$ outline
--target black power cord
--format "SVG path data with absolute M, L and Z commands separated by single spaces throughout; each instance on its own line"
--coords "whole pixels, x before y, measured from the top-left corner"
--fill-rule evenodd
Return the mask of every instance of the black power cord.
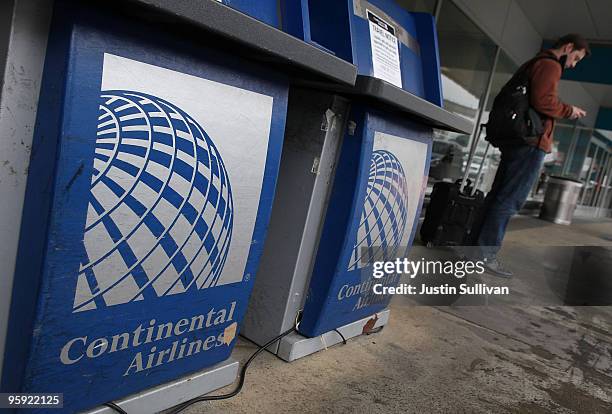
M 200 396 L 184 402 L 165 412 L 165 414 L 175 414 L 196 403 L 205 401 L 220 400 L 231 398 L 237 395 L 242 389 L 245 381 L 247 368 L 255 358 L 268 347 L 294 331 L 296 331 L 296 327 L 292 327 L 292 328 L 279 335 L 260 347 L 249 358 L 242 368 L 241 371 L 238 385 L 235 390 L 227 394 L 208 396 Z M 121 414 L 128 414 L 114 402 L 107 402 L 103 404 Z
M 102 405 L 104 405 L 108 407 L 121 414 L 126 414 L 128 413 L 116 404 L 117 403 L 111 402 L 107 402 Z
M 343 345 L 346 345 L 347 344 L 347 340 L 346 339 L 343 335 L 338 329 L 334 329 L 334 330 L 342 339 Z
M 301 318 L 301 312 L 296 315 L 295 325 L 290 329 L 277 336 L 258 348 L 249 358 L 242 368 L 240 374 L 238 385 L 235 390 L 227 394 L 208 396 L 199 396 L 178 405 L 166 412 L 165 414 L 176 414 L 182 411 L 186 408 L 196 403 L 206 401 L 220 400 L 232 398 L 241 392 L 246 378 L 246 373 L 249 366 L 254 359 L 268 347 L 293 332 L 297 332 Z M 103 404 L 121 414 L 128 414 L 114 402 L 108 402 Z M 342 339 L 343 345 L 347 344 L 346 338 L 344 336 L 338 329 L 333 329 Z
M 227 394 L 208 396 L 203 396 L 197 397 L 180 404 L 164 414 L 176 414 L 188 407 L 196 403 L 206 401 L 221 400 L 231 398 L 237 395 L 242 390 L 246 376 L 246 372 L 249 366 L 254 359 L 268 347 L 296 330 L 294 326 L 292 328 L 279 335 L 260 347 L 257 351 L 252 354 L 242 368 L 240 374 L 238 385 L 235 390 Z

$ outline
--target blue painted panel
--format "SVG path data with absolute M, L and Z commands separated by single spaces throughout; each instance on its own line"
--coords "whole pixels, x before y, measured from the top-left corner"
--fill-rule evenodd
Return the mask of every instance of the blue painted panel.
M 248 15 L 266 23 L 274 27 L 279 27 L 278 4 L 278 0 L 219 0 L 224 4 L 240 11 Z
M 298 2 L 296 1 L 288 1 L 282 0 L 281 3 L 282 29 L 285 32 L 301 39 L 307 42 L 311 42 L 309 11 L 308 3 L 303 1 Z
M 377 296 L 372 293 L 373 284 L 380 282 L 387 286 L 396 285 L 399 279 L 395 276 L 377 280 L 373 278 L 373 262 L 379 260 L 393 260 L 398 257 L 405 257 L 408 248 L 412 243 L 420 214 L 429 167 L 432 131 L 426 127 L 363 107 L 354 107 L 350 118 L 358 124 L 353 135 L 346 135 L 342 147 L 331 197 L 300 327 L 300 332 L 307 336 L 316 336 L 336 328 L 371 315 L 384 309 L 390 300 L 390 296 Z M 378 252 L 382 257 L 372 257 Z
M 442 93 L 436 28 L 433 16 L 423 13 L 409 13 L 391 0 L 372 0 L 356 2 L 349 0 L 331 2 L 320 0 L 286 0 L 281 3 L 283 7 L 283 29 L 289 33 L 326 50 L 356 65 L 360 75 L 374 76 L 374 69 L 370 33 L 370 24 L 365 15 L 361 15 L 364 10 L 369 10 L 375 14 L 380 10 L 385 14 L 378 17 L 391 25 L 396 34 L 401 28 L 408 36 L 399 36 L 399 52 L 402 88 L 437 105 L 442 106 Z
M 443 106 L 443 95 L 440 68 L 439 48 L 438 44 L 437 31 L 434 18 L 431 14 L 425 13 L 412 13 L 415 23 L 418 36 L 421 44 L 425 46 L 420 49 L 423 72 L 423 80 L 425 99 L 441 107 Z
M 612 132 L 612 108 L 600 107 L 597 118 L 595 126 L 596 129 L 611 130 Z
M 267 230 L 278 171 L 286 113 L 288 84 L 283 75 L 239 59 L 162 35 L 153 27 L 70 2 L 57 2 L 44 72 L 21 232 L 2 382 L 2 391 L 62 392 L 67 413 L 82 410 L 197 371 L 229 358 L 244 314 Z
M 608 85 L 612 85 L 612 74 L 609 69 L 612 64 L 612 47 L 608 45 L 606 46 L 593 46 L 591 49 L 592 53 L 591 56 L 578 63 L 575 68 L 563 72 L 562 79 L 583 82 L 598 83 Z
M 341 1 L 331 2 L 324 0 L 310 0 L 303 3 L 303 8 L 302 15 L 307 18 L 309 36 L 308 41 L 341 58 L 350 62 L 353 62 L 353 52 L 351 46 L 350 32 L 347 25 L 346 30 L 339 30 L 343 24 L 348 24 L 352 12 L 349 8 L 350 3 Z
M 584 82 L 607 84 L 612 84 L 612 74 L 609 68 L 612 64 L 612 47 L 608 45 L 600 45 L 590 44 L 591 55 L 577 64 L 575 68 L 563 71 L 562 79 Z M 555 42 L 545 40 L 542 44 L 542 49 L 551 49 Z

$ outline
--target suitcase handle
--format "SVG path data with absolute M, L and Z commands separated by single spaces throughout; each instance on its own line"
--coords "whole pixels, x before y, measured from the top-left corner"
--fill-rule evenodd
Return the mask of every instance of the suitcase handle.
M 472 141 L 465 170 L 462 178 L 462 182 L 460 188 L 460 192 L 463 192 L 465 187 L 466 181 L 469 174 L 470 167 L 477 148 L 477 145 L 483 130 L 488 125 L 484 124 L 480 124 L 477 133 Z M 482 165 L 484 164 L 485 158 L 483 158 L 479 171 L 482 169 Z M 475 185 L 472 189 L 472 194 L 475 187 Z
M 462 179 L 458 179 L 455 181 L 455 185 L 459 186 L 460 192 L 461 193 L 463 193 L 464 190 L 468 190 L 473 189 L 472 185 L 473 183 L 471 179 L 470 178 L 466 178 L 465 181 Z M 464 182 L 467 184 L 463 185 L 463 183 Z
M 487 157 L 490 146 L 490 142 L 489 144 L 488 142 L 484 153 L 482 159 L 482 161 L 479 167 L 475 181 L 477 183 L 479 183 L 482 176 L 483 168 L 485 162 Z M 475 186 L 474 186 L 471 191 L 471 195 L 473 196 L 476 190 Z
M 467 181 L 467 186 L 470 187 L 472 183 L 472 180 L 469 178 L 465 178 L 466 183 Z M 455 184 L 461 184 L 464 179 L 460 178 L 455 181 Z

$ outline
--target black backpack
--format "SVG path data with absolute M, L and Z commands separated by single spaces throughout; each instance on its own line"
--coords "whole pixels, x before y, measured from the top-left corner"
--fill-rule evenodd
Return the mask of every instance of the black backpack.
M 533 145 L 544 132 L 544 128 L 541 116 L 530 104 L 529 91 L 530 85 L 529 70 L 536 61 L 542 59 L 550 59 L 562 64 L 553 56 L 537 56 L 522 66 L 508 82 L 504 85 L 494 101 L 487 125 L 487 135 L 485 139 L 495 147 L 512 146 L 526 144 Z

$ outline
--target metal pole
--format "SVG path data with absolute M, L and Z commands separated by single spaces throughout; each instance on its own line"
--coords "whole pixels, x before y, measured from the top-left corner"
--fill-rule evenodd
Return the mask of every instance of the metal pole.
M 610 204 L 610 199 L 608 196 L 608 192 L 612 187 L 612 162 L 611 165 L 608 171 L 608 180 L 604 195 L 602 201 L 602 208 L 607 211 L 610 207 L 611 203 Z
M 601 202 L 601 198 L 602 194 L 605 190 L 607 183 L 608 185 L 608 180 L 610 176 L 608 173 L 610 169 L 610 164 L 612 164 L 612 154 L 608 154 L 608 160 L 601 176 L 601 184 L 599 187 L 599 191 L 597 195 L 597 199 L 595 202 L 595 206 L 598 207 Z
M 584 205 L 584 199 L 585 199 L 589 184 L 590 184 L 590 179 L 595 161 L 599 151 L 600 147 L 593 143 L 592 144 L 595 148 L 590 164 L 587 174 L 585 182 L 585 186 L 584 186 L 580 202 L 580 205 Z M 588 151 L 587 154 L 588 156 Z
M 610 201 L 608 197 L 608 192 L 612 187 L 612 161 L 609 169 L 608 172 L 608 180 L 605 193 L 602 202 L 602 207 L 606 210 L 610 208 Z
M 594 204 L 595 210 L 595 217 L 599 217 L 600 216 L 601 208 L 602 201 L 600 195 L 601 197 L 602 189 L 605 194 L 605 187 L 608 175 L 606 170 L 605 170 L 602 178 L 602 182 L 600 188 L 600 190 L 598 194 Z
M 597 216 L 599 217 L 601 209 L 605 209 L 605 204 L 607 197 L 610 184 L 610 175 L 612 168 L 612 162 L 609 162 L 608 168 L 606 172 L 606 174 L 604 178 L 604 184 L 603 194 L 600 199 L 598 203 L 597 210 Z
M 604 167 L 601 172 L 599 181 L 600 183 L 595 199 L 593 205 L 593 207 L 598 207 L 598 205 L 603 188 L 604 184 L 605 186 L 605 181 L 608 175 L 607 172 L 610 166 L 610 162 L 612 158 L 609 153 L 607 153 L 607 157 L 605 162 Z
M 482 98 L 479 107 L 477 114 L 476 120 L 470 139 L 468 147 L 470 148 L 470 155 L 476 151 L 478 138 L 480 138 L 475 135 L 480 132 L 480 126 L 482 115 L 486 108 L 491 89 L 494 76 L 501 50 L 500 46 L 496 46 L 496 49 L 492 67 L 491 68 L 487 81 L 487 85 Z M 466 171 L 469 171 L 471 161 L 468 158 L 468 162 L 466 166 Z
M 605 163 L 606 158 L 606 154 L 602 152 L 606 150 L 602 149 L 601 160 L 597 162 L 599 169 L 596 173 L 594 180 L 592 192 L 589 198 L 588 206 L 592 207 L 593 205 L 596 193 L 596 188 L 598 184 L 600 174 L 603 167 Z
M 475 134 L 478 129 L 481 122 L 482 116 L 487 107 L 492 86 L 493 81 L 501 52 L 501 48 L 497 45 L 496 46 L 495 53 L 493 62 L 487 81 L 487 85 L 485 90 L 483 96 L 482 102 L 479 109 L 476 122 L 474 126 L 473 134 Z
M 440 13 L 442 6 L 444 0 L 437 0 L 434 9 L 433 14 L 435 22 L 437 23 L 439 18 Z

